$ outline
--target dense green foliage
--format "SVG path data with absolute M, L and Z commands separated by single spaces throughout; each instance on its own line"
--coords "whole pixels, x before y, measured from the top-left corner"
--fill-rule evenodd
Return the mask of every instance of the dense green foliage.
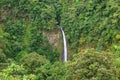
M 43 30 L 46 29 L 48 29 L 47 30 L 52 28 L 55 27 L 55 14 L 53 6 L 48 4 L 43 1 L 43 2 L 30 1 L 22 0 L 18 1 L 14 0 L 15 1 L 7 0 L 5 1 L 1 1 L 1 10 L 4 10 L 4 12 L 7 15 L 3 14 L 4 17 L 5 15 L 5 21 L 3 18 L 4 25 L 3 29 L 6 35 L 4 37 L 6 41 L 5 43 L 6 43 L 5 51 L 8 57 L 11 57 L 16 58 L 17 55 L 22 53 L 23 51 L 27 53 L 34 52 L 34 51 L 41 55 L 45 55 L 49 60 L 53 62 L 53 61 L 58 60 L 58 58 L 57 51 L 52 49 L 50 45 L 49 45 L 47 40 L 42 34 Z M 53 55 L 51 56 L 51 54 L 55 54 Z M 54 55 L 54 58 L 51 57 L 53 57 Z M 46 49 L 47 47 L 47 51 Z M 10 4 L 7 4 L 8 3 Z
M 3 69 L 1 73 L 0 72 L 0 77 L 4 80 L 14 80 L 12 79 L 18 80 L 25 79 L 30 80 L 28 79 L 37 80 L 118 80 L 118 75 L 116 66 L 114 64 L 114 60 L 112 54 L 107 52 L 98 52 L 92 49 L 88 49 L 90 50 L 84 50 L 73 56 L 72 60 L 67 63 L 65 63 L 55 62 L 54 64 L 42 59 L 45 59 L 46 58 L 39 55 L 36 53 L 32 53 L 27 56 L 23 57 L 21 65 L 16 65 L 18 64 L 12 63 L 7 69 Z
M 117 42 L 118 40 L 114 37 L 118 34 L 120 34 L 120 14 L 120 9 L 119 0 L 73 0 L 69 1 L 69 0 L 63 3 L 63 8 L 61 16 L 61 24 L 64 28 L 67 35 L 68 42 L 72 43 L 72 47 L 75 48 L 75 46 L 82 46 L 88 44 L 92 46 L 92 47 L 96 47 L 101 50 L 105 49 L 110 45 Z M 93 44 L 95 45 L 91 45 L 91 43 Z
M 0 78 L 2 78 L 4 80 L 35 80 L 36 78 L 37 77 L 33 74 L 26 74 L 27 71 L 25 69 L 22 65 L 18 65 L 14 63 L 12 63 L 7 69 L 3 70 L 0 74 Z
M 0 0 L 0 79 L 5 80 L 119 80 L 120 78 L 120 21 L 120 0 Z M 59 51 L 59 47 L 54 48 L 52 44 L 50 44 L 49 39 L 44 34 L 45 31 L 54 31 L 58 30 L 58 26 L 61 26 L 65 32 L 68 45 L 68 49 L 70 54 L 69 61 L 65 63 L 61 63 L 59 60 L 61 57 Z M 95 48 L 92 50 L 87 48 Z M 73 55 L 72 53 L 78 53 Z
M 68 74 L 72 75 L 68 77 L 69 79 L 67 80 L 74 80 L 76 77 L 76 80 L 117 80 L 117 74 L 116 70 L 117 70 L 114 64 L 114 62 L 113 58 L 111 54 L 107 52 L 98 52 L 94 50 L 90 49 L 90 50 L 81 51 L 81 52 L 75 55 L 72 61 L 73 62 L 69 64 L 70 69 L 68 73 Z

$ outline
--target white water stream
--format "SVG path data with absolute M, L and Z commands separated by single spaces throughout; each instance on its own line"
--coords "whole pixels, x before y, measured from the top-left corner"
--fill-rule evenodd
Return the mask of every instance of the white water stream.
M 63 51 L 63 61 L 66 62 L 67 62 L 67 46 L 65 34 L 61 26 L 60 29 L 62 34 L 63 40 L 63 48 L 64 46 Z

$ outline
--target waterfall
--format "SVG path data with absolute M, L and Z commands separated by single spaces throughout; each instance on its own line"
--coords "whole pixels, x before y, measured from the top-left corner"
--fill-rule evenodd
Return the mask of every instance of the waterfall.
M 63 40 L 63 48 L 64 46 L 63 51 L 63 61 L 66 62 L 67 62 L 67 46 L 65 34 L 61 26 L 60 29 L 62 34 Z

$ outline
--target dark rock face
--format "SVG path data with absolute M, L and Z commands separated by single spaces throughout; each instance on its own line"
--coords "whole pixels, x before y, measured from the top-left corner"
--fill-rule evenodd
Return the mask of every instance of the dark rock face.
M 62 60 L 63 47 L 62 36 L 60 30 L 58 30 L 54 29 L 56 30 L 47 31 L 43 31 L 43 36 L 47 37 L 49 43 L 53 48 L 58 50 L 59 54 L 60 55 L 59 60 Z
M 61 37 L 60 31 L 56 30 L 55 31 L 53 30 L 51 31 L 45 31 L 44 30 L 43 35 L 46 36 L 49 42 L 53 47 L 53 48 L 57 48 L 59 45 L 59 43 L 61 38 L 60 35 Z

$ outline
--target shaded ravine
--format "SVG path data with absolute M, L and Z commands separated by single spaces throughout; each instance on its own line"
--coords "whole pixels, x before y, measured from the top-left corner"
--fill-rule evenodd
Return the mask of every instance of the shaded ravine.
M 65 34 L 63 29 L 62 28 L 61 26 L 60 29 L 62 34 L 63 44 L 63 52 L 62 59 L 63 57 L 63 62 L 67 62 L 67 54 L 68 56 L 67 51 L 67 44 Z

